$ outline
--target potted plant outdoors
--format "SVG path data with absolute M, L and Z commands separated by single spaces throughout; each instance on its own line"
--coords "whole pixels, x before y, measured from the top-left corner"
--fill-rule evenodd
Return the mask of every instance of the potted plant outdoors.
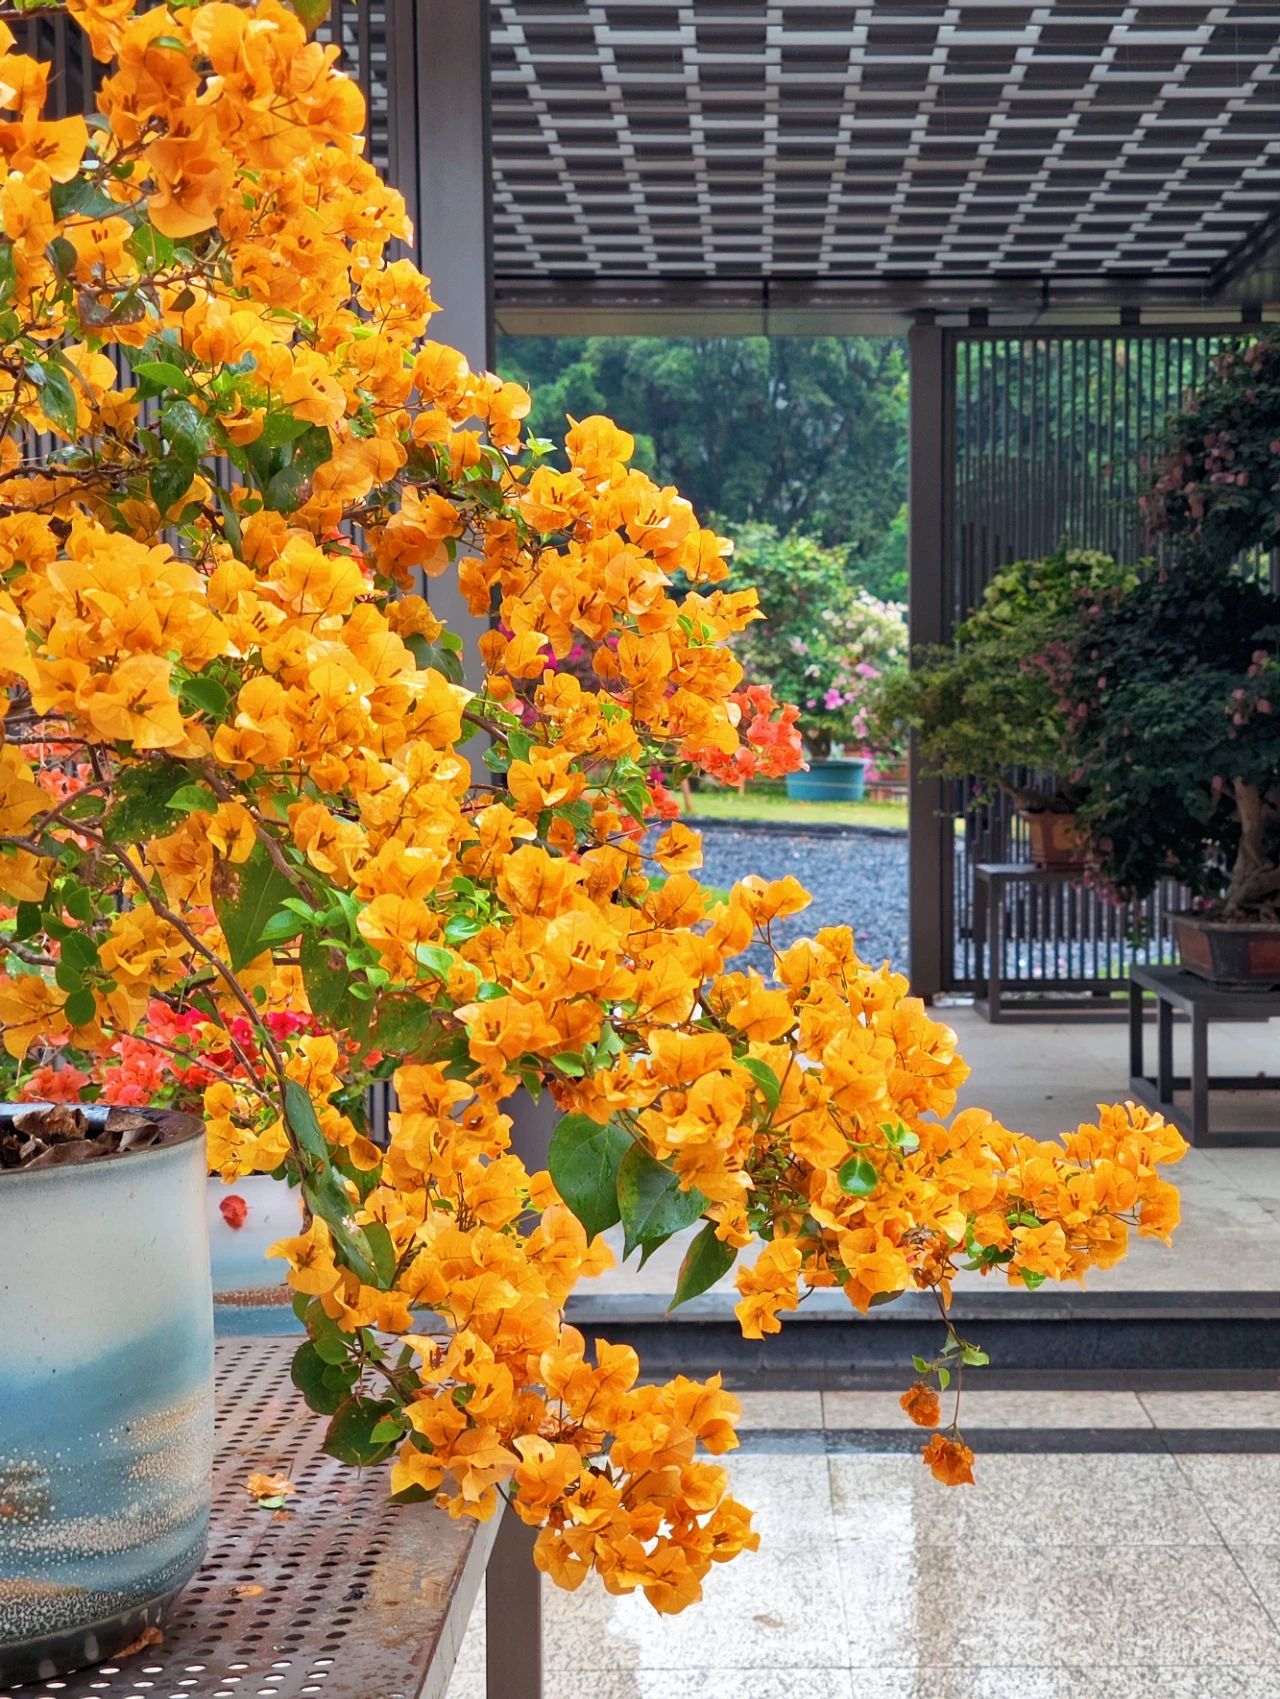
M 1229 340 L 1214 357 L 1209 377 L 1185 398 L 1184 408 L 1169 419 L 1152 467 L 1150 485 L 1139 500 L 1153 543 L 1164 543 L 1175 555 L 1186 543 L 1194 544 L 1193 562 L 1225 566 L 1254 550 L 1271 552 L 1280 542 L 1280 338 L 1272 328 L 1253 340 Z
M 806 800 L 859 800 L 863 794 L 865 781 L 865 706 L 879 671 L 905 654 L 907 637 L 902 607 L 877 600 L 854 583 L 845 554 L 797 533 L 782 537 L 769 525 L 753 524 L 742 527 L 735 536 L 734 582 L 750 582 L 758 589 L 767 618 L 749 627 L 734 645 L 748 676 L 797 707 L 807 764 L 787 777 L 788 795 Z
M 1103 879 L 1123 898 L 1142 898 L 1166 878 L 1188 885 L 1198 905 L 1173 919 L 1183 967 L 1226 987 L 1280 984 L 1280 597 L 1222 566 L 1186 553 L 1172 570 L 1153 575 L 1087 618 L 1060 676 L 1072 750 L 1087 777 L 1088 799 L 1083 811 Z
M 1066 745 L 1067 724 L 1051 673 L 1052 663 L 1076 628 L 1080 609 L 1103 604 L 1136 578 L 1135 572 L 1094 551 L 1063 549 L 1048 557 L 1014 563 L 995 575 L 976 611 L 958 626 L 952 646 L 916 652 L 910 667 L 900 666 L 887 675 L 869 713 L 872 736 L 914 735 L 920 769 L 934 777 L 975 780 L 974 806 L 983 807 L 995 792 L 1009 799 L 1024 821 L 1032 863 L 1046 867 L 1086 866 L 1092 851 L 1076 817 L 1082 799 L 1077 760 Z
M 859 963 L 848 927 L 776 951 L 770 928 L 808 902 L 796 881 L 742 880 L 725 899 L 698 884 L 698 836 L 661 815 L 647 776 L 787 762 L 790 716 L 748 689 L 727 645 L 757 614 L 754 594 L 721 587 L 727 545 L 628 463 L 633 440 L 599 417 L 574 424 L 559 472 L 520 436 L 529 397 L 424 335 L 434 305 L 425 276 L 387 248 L 409 234 L 402 203 L 361 157 L 362 97 L 280 0 L 85 13 L 92 49 L 107 60 L 98 125 L 43 116 L 44 68 L 0 48 L 0 92 L 21 115 L 8 159 L 0 288 L 15 357 L 0 367 L 13 436 L 0 450 L 0 937 L 0 1024 L 18 1095 L 30 1069 L 111 1057 L 124 1038 L 168 1052 L 152 1004 L 222 1035 L 199 1046 L 211 1167 L 226 1175 L 273 1174 L 301 1201 L 300 1229 L 278 1244 L 306 1333 L 292 1371 L 336 1458 L 389 1465 L 392 1492 L 485 1518 L 505 1499 L 538 1532 L 536 1562 L 570 1588 L 591 1573 L 670 1612 L 696 1600 L 709 1570 L 757 1541 L 713 1456 L 733 1447 L 736 1407 L 716 1377 L 642 1386 L 633 1352 L 582 1337 L 563 1321 L 567 1293 L 610 1260 L 600 1232 L 620 1221 L 630 1255 L 695 1226 L 674 1298 L 699 1293 L 765 1240 L 736 1276 L 744 1333 L 773 1333 L 807 1287 L 841 1287 L 857 1308 L 914 1287 L 946 1299 L 958 1264 L 1033 1286 L 1117 1259 L 1130 1231 L 1169 1236 L 1178 1196 L 1161 1171 L 1185 1146 L 1158 1116 L 1118 1107 L 1054 1144 L 1027 1140 L 974 1109 L 950 1119 L 964 1071 L 954 1041 L 894 973 Z M 131 1611 L 164 1607 L 121 1552 L 120 1527 L 83 1524 L 75 1561 L 55 1570 L 40 1557 L 52 1501 L 35 1494 L 30 1520 L 0 1522 L 0 1680 L 104 1651 Z M 91 1414 L 56 1441 L 81 1470 L 152 1364 L 98 1320 L 117 1283 L 103 1268 L 69 1295 L 56 1257 L 27 1330 L 3 1336 L 5 1422 L 34 1432 L 45 1393 L 9 1370 L 13 1352 L 58 1351 L 87 1379 L 118 1344 Z M 477 617 L 499 605 L 474 691 L 460 684 L 460 645 L 410 584 L 453 572 Z M 525 1091 L 557 1106 L 548 1170 L 531 1171 L 511 1149 L 511 1107 Z M 929 1440 L 924 1461 L 942 1480 L 967 1480 L 971 1456 L 954 1425 Z M 362 1121 L 365 1085 L 390 1079 L 398 1102 L 382 1144 Z M 0 1169 L 4 1222 L 33 1181 L 26 1122 L 16 1164 Z M 982 1355 L 949 1330 L 929 1375 L 941 1384 Z M 543 665 L 589 643 L 600 691 Z M 87 1187 L 151 1156 L 133 1151 L 79 1167 Z M 115 1232 L 150 1231 L 159 1204 L 135 1197 Z M 183 1338 L 207 1341 L 207 1269 Z M 25 458 L 26 427 L 58 439 L 44 460 Z M 740 966 L 754 943 L 770 950 L 770 979 Z M 115 1624 L 85 1620 L 106 1580 Z M 906 1402 L 930 1426 L 937 1400 L 920 1388 Z

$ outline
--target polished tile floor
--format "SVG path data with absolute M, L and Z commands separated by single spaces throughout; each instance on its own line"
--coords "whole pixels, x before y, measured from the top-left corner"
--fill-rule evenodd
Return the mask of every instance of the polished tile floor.
M 756 1509 L 763 1550 L 713 1572 L 702 1603 L 675 1619 L 657 1617 L 641 1599 L 613 1599 L 593 1585 L 567 1596 L 544 1584 L 546 1699 L 1011 1699 L 1275 1699 L 1280 1693 L 1280 1392 L 1009 1392 L 971 1388 L 965 1392 L 965 1424 L 979 1451 L 976 1486 L 945 1490 L 924 1471 L 891 1393 L 744 1393 L 743 1447 L 729 1459 L 738 1495 Z M 470 1627 L 448 1699 L 483 1699 L 483 1626 L 478 1616 Z
M 1089 1276 L 1090 1293 L 1218 1294 L 1224 1291 L 1274 1293 L 1280 1257 L 1280 1149 L 1241 1148 L 1193 1150 L 1173 1173 L 1183 1195 L 1183 1221 L 1171 1248 L 1154 1241 L 1135 1241 L 1127 1258 L 1115 1267 Z M 1047 1139 L 1095 1115 L 1099 1102 L 1123 1101 L 1129 1095 L 1127 1033 L 1122 1023 L 988 1024 L 969 1006 L 939 1007 L 937 1015 L 955 1028 L 972 1074 L 961 1094 L 961 1105 L 984 1106 L 1010 1126 Z M 1214 1027 L 1211 1053 L 1214 1069 L 1244 1077 L 1280 1074 L 1280 1021 Z M 634 1261 L 609 1272 L 589 1288 L 596 1295 L 654 1293 L 668 1297 L 688 1240 L 678 1235 L 638 1270 Z M 1280 1091 L 1227 1096 L 1220 1105 L 1230 1127 L 1280 1128 Z M 1175 1067 L 1185 1072 L 1188 1030 L 1175 1028 Z M 959 1283 L 990 1289 L 993 1283 L 972 1275 Z M 1148 1035 L 1148 1062 L 1154 1054 L 1154 1028 Z

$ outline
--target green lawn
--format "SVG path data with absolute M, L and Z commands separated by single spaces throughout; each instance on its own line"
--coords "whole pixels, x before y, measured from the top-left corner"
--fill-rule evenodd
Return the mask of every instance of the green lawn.
M 761 793 L 753 790 L 743 794 L 727 789 L 703 789 L 693 795 L 693 816 L 710 819 L 741 820 L 801 826 L 806 823 L 837 824 L 851 826 L 876 826 L 905 829 L 909 821 L 906 803 L 865 801 L 856 803 L 795 801 L 782 794 Z

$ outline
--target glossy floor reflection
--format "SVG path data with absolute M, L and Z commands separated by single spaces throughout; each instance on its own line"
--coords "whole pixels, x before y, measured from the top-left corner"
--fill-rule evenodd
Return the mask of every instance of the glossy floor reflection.
M 1280 1680 L 1280 1392 L 1004 1392 L 983 1390 L 971 1395 L 967 1425 L 984 1434 L 975 1487 L 949 1490 L 934 1484 L 916 1456 L 876 1437 L 900 1424 L 893 1398 L 880 1392 L 744 1394 L 743 1449 L 729 1458 L 738 1495 L 756 1509 L 763 1551 L 712 1573 L 702 1603 L 676 1619 L 658 1617 L 640 1598 L 614 1599 L 592 1585 L 570 1596 L 544 1585 L 546 1699 L 1088 1699 L 1276 1699 Z M 448 1699 L 484 1699 L 482 1617 L 470 1627 Z

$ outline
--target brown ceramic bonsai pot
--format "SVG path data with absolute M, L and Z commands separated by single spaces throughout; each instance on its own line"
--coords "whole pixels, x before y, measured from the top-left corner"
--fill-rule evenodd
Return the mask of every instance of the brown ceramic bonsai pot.
M 1225 989 L 1269 989 L 1280 984 L 1280 923 L 1225 920 L 1208 913 L 1183 912 L 1170 917 L 1183 969 Z
M 1088 840 L 1080 830 L 1075 813 L 1020 809 L 1019 813 L 1028 832 L 1030 858 L 1036 867 L 1051 869 L 1083 868 L 1091 864 Z

